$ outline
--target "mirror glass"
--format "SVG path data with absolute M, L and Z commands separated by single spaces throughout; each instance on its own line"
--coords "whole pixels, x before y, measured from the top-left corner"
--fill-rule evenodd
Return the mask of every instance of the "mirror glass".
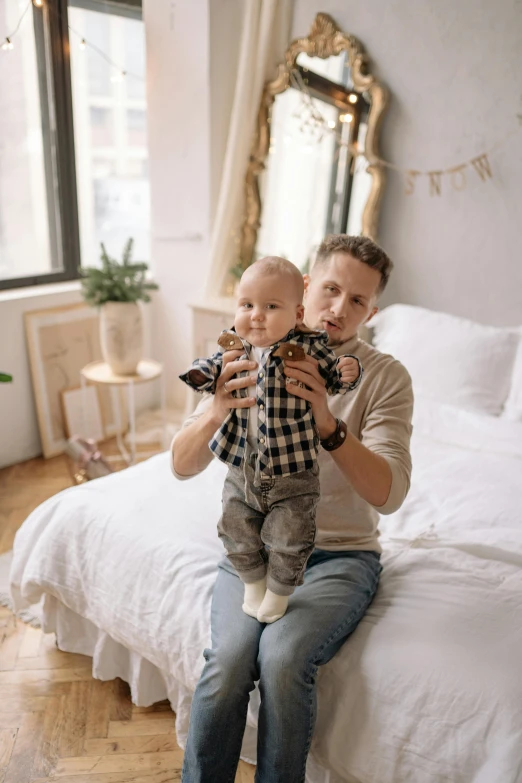
M 313 57 L 301 52 L 290 75 L 290 86 L 275 96 L 269 115 L 270 143 L 264 169 L 258 178 L 262 207 L 254 258 L 270 255 L 284 256 L 306 271 L 321 240 L 329 233 L 362 234 L 362 216 L 371 188 L 371 176 L 367 171 L 368 162 L 362 154 L 354 154 L 364 150 L 370 104 L 367 95 L 354 91 L 347 54 L 345 50 L 338 55 L 325 58 Z

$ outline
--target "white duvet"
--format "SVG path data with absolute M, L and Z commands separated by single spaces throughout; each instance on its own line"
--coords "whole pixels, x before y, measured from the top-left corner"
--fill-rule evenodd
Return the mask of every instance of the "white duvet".
M 308 769 L 309 783 L 519 783 L 522 773 L 522 425 L 418 400 L 416 406 L 413 451 L 414 472 L 411 491 L 401 511 L 381 520 L 384 571 L 377 597 L 356 632 L 332 661 L 320 670 L 318 723 Z M 182 743 L 186 735 L 190 698 L 203 665 L 202 650 L 208 644 L 210 599 L 221 547 L 215 531 L 224 469 L 217 461 L 191 482 L 177 482 L 170 473 L 167 453 L 124 472 L 63 492 L 43 504 L 28 518 L 16 536 L 11 589 L 18 608 L 46 596 L 46 629 L 56 629 L 62 647 L 94 655 L 93 675 L 106 678 L 118 675 L 130 681 L 134 700 L 143 704 L 169 695 L 177 714 L 177 732 Z M 254 758 L 257 690 L 252 699 L 243 755 Z

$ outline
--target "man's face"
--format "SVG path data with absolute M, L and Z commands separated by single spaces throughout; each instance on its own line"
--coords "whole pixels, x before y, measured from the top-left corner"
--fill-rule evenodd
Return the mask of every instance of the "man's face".
M 329 336 L 329 345 L 333 347 L 341 344 L 356 334 L 359 327 L 371 319 L 378 309 L 376 305 L 378 288 L 381 280 L 381 273 L 344 252 L 334 252 L 327 261 L 313 269 L 311 276 L 305 274 L 305 322 L 310 328 L 326 330 Z

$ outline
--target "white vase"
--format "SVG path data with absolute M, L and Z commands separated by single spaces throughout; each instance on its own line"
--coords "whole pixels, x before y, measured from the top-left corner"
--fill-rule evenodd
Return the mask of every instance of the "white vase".
M 100 337 L 103 360 L 108 363 L 113 373 L 117 375 L 132 375 L 136 373 L 137 366 L 142 357 L 143 343 L 143 324 L 141 307 L 138 303 L 128 302 L 107 302 L 101 307 L 100 324 Z

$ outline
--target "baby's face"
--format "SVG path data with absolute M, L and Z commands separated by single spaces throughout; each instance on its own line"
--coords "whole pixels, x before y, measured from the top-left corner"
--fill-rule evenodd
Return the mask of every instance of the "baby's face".
M 257 274 L 255 275 L 245 275 L 240 281 L 238 293 L 238 304 L 234 324 L 237 334 L 255 347 L 267 347 L 283 339 L 290 330 L 303 322 L 304 307 L 296 299 L 295 286 L 288 282 L 288 275 L 269 274 L 271 275 Z

